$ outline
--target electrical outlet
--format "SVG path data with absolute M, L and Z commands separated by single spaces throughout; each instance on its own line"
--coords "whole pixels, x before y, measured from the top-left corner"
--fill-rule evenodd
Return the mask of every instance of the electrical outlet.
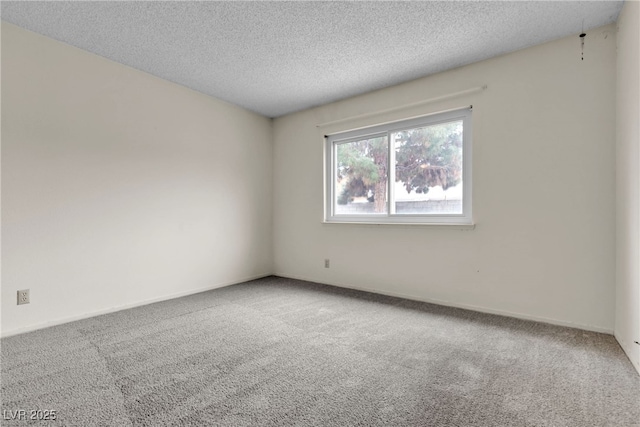
M 324 262 L 324 267 L 326 268 L 330 268 L 330 261 L 329 259 L 325 259 Z
M 18 305 L 29 304 L 30 300 L 29 292 L 29 288 L 25 290 L 18 290 L 17 293 L 17 303 Z

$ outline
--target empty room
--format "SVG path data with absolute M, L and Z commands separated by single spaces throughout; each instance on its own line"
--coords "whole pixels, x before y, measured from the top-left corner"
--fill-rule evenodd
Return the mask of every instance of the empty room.
M 115 2 L 1 1 L 1 425 L 116 426 L 640 426 L 640 1 L 519 1 Z

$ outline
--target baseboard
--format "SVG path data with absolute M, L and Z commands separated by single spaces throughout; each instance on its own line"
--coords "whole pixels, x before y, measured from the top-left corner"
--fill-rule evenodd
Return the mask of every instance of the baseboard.
M 29 326 L 8 331 L 1 331 L 0 336 L 3 338 L 63 324 L 124 310 L 181 297 L 191 295 L 248 281 L 271 276 L 273 273 L 267 273 L 247 277 L 225 282 L 221 282 L 213 285 L 201 288 L 180 292 L 127 304 L 73 316 L 61 318 Z
M 284 274 L 275 272 L 275 276 L 312 282 L 378 294 L 434 304 L 444 306 L 464 309 L 479 312 L 498 315 L 550 324 L 612 335 L 614 330 L 591 325 L 587 325 L 548 318 L 536 316 L 479 306 L 464 304 L 443 300 L 421 297 L 413 295 L 396 292 L 380 290 L 362 287 L 341 283 L 320 281 L 313 278 Z
M 630 346 L 636 345 L 635 343 L 622 339 L 619 335 L 614 332 L 614 336 L 622 349 L 640 376 L 640 362 L 633 354 L 632 350 Z

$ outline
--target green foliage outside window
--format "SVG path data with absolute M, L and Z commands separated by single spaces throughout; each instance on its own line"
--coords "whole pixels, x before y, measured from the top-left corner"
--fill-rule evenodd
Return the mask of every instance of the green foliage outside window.
M 459 184 L 462 179 L 462 162 L 463 132 L 462 120 L 395 132 L 390 134 L 395 151 L 395 181 L 402 183 L 407 192 L 427 193 L 430 187 L 441 186 L 444 190 Z M 342 186 L 342 190 L 337 199 L 337 204 L 347 204 L 357 197 L 368 197 L 374 204 L 374 212 L 381 213 L 386 211 L 389 145 L 386 135 L 337 145 L 337 177 Z

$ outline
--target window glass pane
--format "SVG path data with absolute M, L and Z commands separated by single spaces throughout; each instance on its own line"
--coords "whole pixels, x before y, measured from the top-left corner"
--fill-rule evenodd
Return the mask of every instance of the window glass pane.
M 385 135 L 356 141 L 336 144 L 336 169 L 334 199 L 335 215 L 343 215 L 387 214 L 388 208 L 388 158 L 389 152 L 388 139 Z
M 395 150 L 395 175 L 394 199 L 396 214 L 462 214 L 463 134 L 463 120 L 395 132 L 391 135 Z

